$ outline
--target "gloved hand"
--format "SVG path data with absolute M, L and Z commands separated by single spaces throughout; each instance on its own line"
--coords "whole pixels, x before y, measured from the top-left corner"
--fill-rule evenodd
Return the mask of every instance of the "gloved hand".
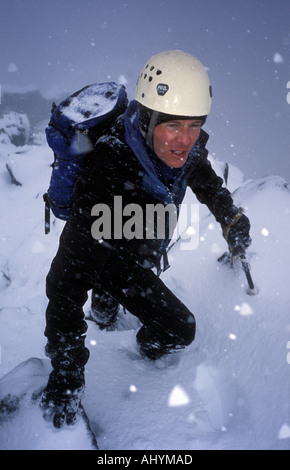
M 75 421 L 77 412 L 79 408 L 83 394 L 84 388 L 84 375 L 83 371 L 74 372 L 70 371 L 57 371 L 53 370 L 50 375 L 48 383 L 43 393 L 40 406 L 43 410 L 43 417 L 48 420 L 52 419 L 53 423 L 56 428 L 60 428 L 65 423 L 69 425 L 73 424 Z
M 233 257 L 237 257 L 244 253 L 246 249 L 250 246 L 252 241 L 250 235 L 250 222 L 248 218 L 240 211 L 235 217 L 231 223 L 223 229 L 223 235 L 227 242 L 231 253 Z

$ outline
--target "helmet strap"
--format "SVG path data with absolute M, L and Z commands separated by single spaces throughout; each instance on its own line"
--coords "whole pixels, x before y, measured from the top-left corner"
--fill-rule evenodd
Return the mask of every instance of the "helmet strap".
M 158 111 L 153 110 L 151 114 L 151 117 L 149 122 L 148 129 L 145 136 L 145 141 L 148 146 L 154 151 L 153 144 L 153 140 L 154 130 L 158 119 L 159 113 Z

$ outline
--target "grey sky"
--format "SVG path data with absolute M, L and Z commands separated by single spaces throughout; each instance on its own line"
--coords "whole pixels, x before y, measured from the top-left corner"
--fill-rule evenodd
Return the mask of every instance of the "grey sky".
M 227 161 L 241 168 L 247 178 L 261 177 L 268 174 L 276 174 L 290 180 L 290 106 L 287 102 L 287 84 L 290 80 L 290 0 L 284 0 L 175 0 L 0 0 L 0 83 L 4 92 L 10 90 L 40 89 L 48 98 L 63 97 L 92 82 L 111 80 L 126 82 L 129 98 L 132 98 L 137 77 L 146 60 L 155 53 L 169 49 L 182 49 L 197 56 L 208 69 L 213 89 L 213 102 L 212 111 L 205 128 L 211 135 L 209 149 L 220 161 Z

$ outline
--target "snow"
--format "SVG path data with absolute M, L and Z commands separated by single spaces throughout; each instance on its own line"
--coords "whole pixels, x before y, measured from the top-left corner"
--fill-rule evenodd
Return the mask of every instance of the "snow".
M 251 220 L 253 243 L 249 250 L 251 271 L 258 295 L 248 296 L 246 277 L 238 264 L 232 269 L 216 261 L 226 248 L 220 228 L 204 206 L 200 206 L 199 240 L 193 251 L 182 249 L 178 241 L 169 252 L 171 268 L 161 276 L 165 282 L 194 313 L 197 321 L 197 339 L 186 350 L 153 363 L 140 357 L 136 348 L 135 335 L 139 325 L 137 320 L 129 314 L 120 314 L 117 331 L 101 330 L 89 320 L 87 343 L 91 353 L 86 369 L 86 391 L 83 403 L 98 441 L 101 450 L 180 450 L 249 449 L 280 450 L 290 448 L 289 381 L 290 366 L 289 269 L 290 192 L 287 184 L 279 175 L 245 182 L 239 168 L 230 167 L 228 184 L 238 205 L 243 206 Z M 54 220 L 50 235 L 44 235 L 44 205 L 41 196 L 47 189 L 51 172 L 52 155 L 44 140 L 44 135 L 39 134 L 34 144 L 17 147 L 7 140 L 0 143 L 0 209 L 1 227 L 0 250 L 0 339 L 1 353 L 0 376 L 0 394 L 20 394 L 26 379 L 25 371 L 33 377 L 32 382 L 24 386 L 26 391 L 42 385 L 49 369 L 44 353 L 45 298 L 45 278 L 52 259 L 56 252 L 63 222 Z M 44 427 L 38 407 L 33 407 L 30 412 L 23 410 L 21 426 L 17 428 L 8 421 L 1 424 L 0 448 L 14 449 L 18 439 L 25 449 L 63 449 L 67 443 L 85 449 L 89 447 L 81 423 L 65 431 L 70 437 L 60 439 L 60 434 L 46 423 Z M 42 430 L 41 440 L 29 434 L 24 434 L 25 416 L 33 426 Z M 15 177 L 23 186 L 13 185 L 5 164 L 10 166 Z M 29 362 L 25 369 L 13 369 L 31 357 L 40 358 Z M 224 164 L 212 159 L 215 168 L 221 175 Z M 185 203 L 197 204 L 193 195 L 187 192 Z
M 30 130 L 30 125 L 29 120 L 26 114 L 21 114 L 16 112 L 10 111 L 11 112 L 6 112 L 0 120 L 0 139 L 1 143 L 9 143 L 11 142 L 16 145 L 23 145 L 28 142 L 29 138 Z
M 8 66 L 8 72 L 13 73 L 17 72 L 18 70 L 18 69 L 17 65 L 13 62 L 11 62 Z
M 77 96 L 72 98 L 69 106 L 63 108 L 63 114 L 69 119 L 77 123 L 82 122 L 89 117 L 85 117 L 86 113 L 89 113 L 90 120 L 100 115 L 104 115 L 112 110 L 116 103 L 118 98 L 118 94 L 120 87 L 116 86 L 117 87 L 108 86 L 106 83 L 98 85 L 100 84 L 93 85 L 80 92 Z M 107 96 L 108 92 L 110 96 Z
M 32 448 L 31 443 L 33 443 L 33 450 L 54 450 L 56 439 L 61 438 L 64 450 L 73 450 L 77 449 L 88 450 L 93 450 L 93 447 L 88 439 L 85 424 L 82 420 L 78 421 L 75 428 L 67 428 L 62 430 L 52 429 L 50 425 L 44 421 L 40 410 L 38 406 L 32 406 L 33 401 L 38 401 L 40 392 L 46 384 L 48 375 L 51 370 L 50 362 L 48 359 L 42 360 L 36 358 L 32 358 L 18 366 L 5 376 L 5 380 L 1 384 L 1 394 L 7 397 L 4 406 L 10 410 L 10 415 L 7 420 L 4 413 L 0 421 L 5 432 L 1 433 L 0 441 L 2 450 L 26 450 Z M 11 396 L 12 390 L 17 390 L 17 396 Z M 20 413 L 15 412 L 19 403 L 21 407 Z M 18 433 L 15 433 L 15 428 L 17 424 Z
M 284 63 L 284 59 L 283 58 L 279 52 L 276 52 L 274 55 L 273 59 L 274 63 L 279 64 L 280 64 Z

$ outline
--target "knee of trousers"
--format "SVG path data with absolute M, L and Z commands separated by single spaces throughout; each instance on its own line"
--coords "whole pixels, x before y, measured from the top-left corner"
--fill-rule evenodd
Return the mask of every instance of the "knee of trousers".
M 188 346 L 194 341 L 196 329 L 195 317 L 190 313 L 189 313 L 181 319 L 180 318 L 169 326 L 162 325 L 154 322 L 150 325 L 144 325 L 139 331 L 137 335 L 137 340 L 139 344 L 148 356 L 151 350 L 151 348 L 155 356 L 158 349 L 161 355 L 182 349 Z
M 181 340 L 180 341 L 180 346 L 188 346 L 194 341 L 196 332 L 196 323 L 194 315 L 190 313 L 185 318 L 180 324 L 180 328 L 176 332 L 177 339 Z

